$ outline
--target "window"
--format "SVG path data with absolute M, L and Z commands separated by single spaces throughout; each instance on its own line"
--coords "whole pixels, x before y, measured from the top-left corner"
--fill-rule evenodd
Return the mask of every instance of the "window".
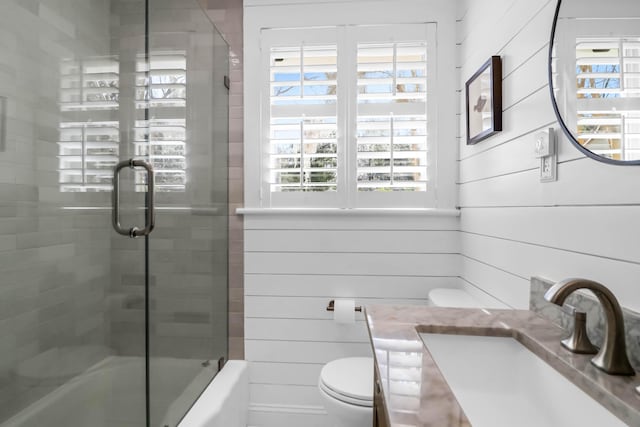
M 270 104 L 269 144 L 271 179 L 271 192 L 312 191 L 337 191 L 337 52 L 336 45 L 305 46 L 300 45 L 273 49 L 270 53 Z
M 434 142 L 429 140 L 429 128 L 434 124 L 428 118 L 434 102 L 429 90 L 434 60 L 433 25 L 426 24 L 397 26 L 361 26 L 275 30 L 263 30 L 262 35 L 263 58 L 268 67 L 263 99 L 263 178 L 262 195 L 269 206 L 376 207 L 417 207 L 430 206 L 434 199 L 433 183 L 428 179 L 434 175 L 435 162 L 429 162 Z
M 396 43 L 358 43 L 357 60 L 357 98 L 358 108 L 356 133 L 357 147 L 357 191 L 427 191 L 427 117 L 426 112 L 427 62 L 427 46 L 425 42 Z
M 640 39 L 634 38 L 606 37 L 577 38 L 576 51 L 577 125 L 578 141 L 594 153 L 617 160 L 640 160 L 640 111 L 634 108 L 635 102 L 629 102 L 631 98 L 640 97 Z

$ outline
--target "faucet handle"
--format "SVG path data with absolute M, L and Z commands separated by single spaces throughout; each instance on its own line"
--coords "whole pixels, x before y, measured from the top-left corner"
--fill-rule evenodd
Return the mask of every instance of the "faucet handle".
M 562 312 L 568 315 L 573 316 L 579 311 L 576 307 L 572 305 L 565 302 L 562 306 L 559 307 Z
M 574 307 L 571 307 L 574 317 L 574 327 L 571 335 L 567 338 L 561 341 L 562 346 L 574 353 L 583 354 L 594 354 L 598 353 L 599 348 L 592 344 L 588 337 L 586 327 L 586 312 L 577 311 Z

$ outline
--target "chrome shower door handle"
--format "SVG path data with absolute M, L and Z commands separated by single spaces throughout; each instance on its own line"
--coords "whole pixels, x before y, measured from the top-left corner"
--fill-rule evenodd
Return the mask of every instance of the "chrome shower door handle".
M 112 203 L 112 224 L 115 231 L 120 234 L 134 238 L 149 235 L 155 226 L 154 174 L 151 164 L 142 160 L 129 159 L 119 162 L 114 169 Z M 119 177 L 120 171 L 126 167 L 133 169 L 137 167 L 145 168 L 147 175 L 147 193 L 145 199 L 145 227 L 141 229 L 137 227 L 133 227 L 129 229 L 123 228 L 120 223 L 120 213 L 119 186 L 120 188 Z

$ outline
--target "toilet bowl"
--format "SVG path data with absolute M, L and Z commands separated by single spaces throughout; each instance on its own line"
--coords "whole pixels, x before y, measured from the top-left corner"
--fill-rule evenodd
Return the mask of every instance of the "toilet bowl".
M 367 357 L 341 358 L 330 362 L 323 367 L 319 378 L 318 385 L 324 406 L 328 414 L 331 427 L 371 427 L 373 420 L 373 389 L 374 373 L 373 358 Z
M 318 382 L 318 386 L 324 406 L 328 414 L 331 427 L 371 427 L 373 420 L 373 392 L 374 370 L 373 359 L 368 357 L 354 357 L 334 360 L 326 364 L 322 369 Z M 480 301 L 462 289 L 437 288 L 429 291 L 429 305 L 443 307 L 470 308 L 479 308 L 485 306 L 485 303 Z

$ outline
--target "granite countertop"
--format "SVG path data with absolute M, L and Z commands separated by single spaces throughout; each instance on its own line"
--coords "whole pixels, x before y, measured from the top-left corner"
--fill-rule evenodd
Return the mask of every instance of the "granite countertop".
M 561 347 L 560 340 L 567 335 L 562 329 L 530 310 L 462 309 L 421 306 L 367 305 L 366 310 L 366 320 L 378 370 L 389 424 L 391 426 L 467 427 L 471 425 L 421 339 L 418 333 L 438 333 L 512 337 L 516 339 L 627 424 L 640 427 L 640 397 L 634 390 L 640 384 L 640 374 L 633 377 L 611 376 L 597 369 L 590 363 L 591 355 L 579 355 L 571 353 Z

